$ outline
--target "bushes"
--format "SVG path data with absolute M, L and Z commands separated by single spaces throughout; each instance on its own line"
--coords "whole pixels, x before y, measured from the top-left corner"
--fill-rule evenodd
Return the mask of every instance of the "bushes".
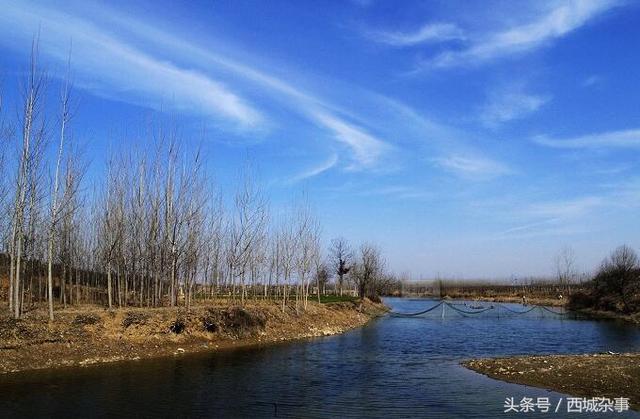
M 266 324 L 266 319 L 264 315 L 260 313 L 246 310 L 240 307 L 232 307 L 228 309 L 223 310 L 212 308 L 208 310 L 206 315 L 202 319 L 203 328 L 210 333 L 214 333 L 223 332 L 235 337 L 242 337 L 254 335 L 259 331 L 263 330 Z
M 177 318 L 169 327 L 170 332 L 177 334 L 178 334 L 182 333 L 185 329 L 186 327 L 186 323 L 184 319 L 180 318 Z
M 261 315 L 257 313 L 251 313 L 239 307 L 234 307 L 224 312 L 223 320 L 226 327 L 227 331 L 239 337 L 242 337 L 255 334 L 259 330 L 263 330 L 267 320 Z
M 577 291 L 569 296 L 568 308 L 572 310 L 578 310 L 588 308 L 593 308 L 596 302 L 591 292 Z
M 575 293 L 570 298 L 570 307 L 575 308 L 592 308 L 600 310 L 621 312 L 627 314 L 640 310 L 640 262 L 635 252 L 629 246 L 622 246 L 614 250 L 610 256 L 603 261 L 596 275 L 590 283 L 590 293 Z

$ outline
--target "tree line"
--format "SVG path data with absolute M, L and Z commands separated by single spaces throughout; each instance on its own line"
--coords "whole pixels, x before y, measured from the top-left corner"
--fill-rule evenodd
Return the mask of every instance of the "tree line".
M 71 126 L 78 109 L 71 78 L 71 59 L 53 107 L 47 101 L 50 96 L 50 81 L 38 62 L 38 42 L 32 44 L 29 68 L 20 89 L 20 100 L 16 118 L 10 118 L 0 91 L 0 229 L 3 288 L 3 296 L 13 317 L 18 318 L 27 310 L 46 302 L 51 320 L 56 307 L 89 303 L 111 308 L 132 305 L 147 307 L 191 305 L 194 300 L 224 297 L 243 303 L 250 298 L 273 298 L 281 300 L 283 311 L 290 302 L 297 310 L 306 308 L 310 296 L 328 292 L 330 280 L 336 278 L 332 292 L 342 294 L 353 289 L 359 297 L 373 297 L 383 292 L 395 280 L 387 271 L 380 249 L 367 242 L 354 250 L 344 238 L 334 239 L 327 250 L 322 244 L 320 222 L 307 198 L 299 199 L 286 210 L 274 215 L 267 196 L 249 166 L 243 169 L 234 196 L 227 200 L 208 172 L 208 162 L 200 147 L 193 147 L 174 125 L 152 124 L 136 142 L 139 146 L 120 149 L 109 153 L 104 171 L 89 182 L 81 142 L 71 134 Z

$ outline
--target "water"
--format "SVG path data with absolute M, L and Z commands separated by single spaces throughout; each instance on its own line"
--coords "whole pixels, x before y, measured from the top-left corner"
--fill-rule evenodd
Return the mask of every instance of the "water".
M 542 354 L 614 351 L 638 351 L 640 347 L 640 329 L 619 322 L 561 319 L 554 315 L 494 316 L 463 317 L 448 309 L 443 320 L 439 308 L 425 318 L 381 318 L 362 328 L 338 336 L 216 354 L 212 353 L 55 371 L 44 371 L 0 377 L 0 417 L 275 417 L 429 417 L 520 417 L 524 414 L 504 415 L 504 398 L 550 397 L 552 403 L 565 396 L 539 389 L 496 381 L 461 367 L 459 361 L 470 358 L 523 354 Z M 390 299 L 385 302 L 399 312 L 416 312 L 432 305 L 433 301 Z M 608 415 L 615 417 L 640 417 L 636 413 Z M 557 413 L 550 417 L 566 417 L 566 413 Z M 575 417 L 586 418 L 588 414 L 576 414 Z

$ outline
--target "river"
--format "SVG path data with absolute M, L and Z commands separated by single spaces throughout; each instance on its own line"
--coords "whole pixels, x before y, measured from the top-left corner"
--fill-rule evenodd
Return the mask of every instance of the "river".
M 525 315 L 464 316 L 447 307 L 443 318 L 440 308 L 422 317 L 404 318 L 388 316 L 373 321 L 365 327 L 336 336 L 262 347 L 88 367 L 0 376 L 0 417 L 276 417 L 474 417 L 479 418 L 520 417 L 524 414 L 504 414 L 505 399 L 512 396 L 517 402 L 524 397 L 549 397 L 553 404 L 563 395 L 539 389 L 496 381 L 461 367 L 459 363 L 463 359 L 518 354 L 543 354 L 638 351 L 640 347 L 640 328 L 614 321 L 575 320 L 535 311 Z M 398 312 L 418 312 L 436 303 L 428 300 L 388 299 L 384 302 Z M 635 412 L 615 415 L 615 417 L 640 417 Z M 556 413 L 549 417 L 566 417 L 566 413 Z M 588 414 L 577 414 L 573 417 L 586 418 Z M 509 305 L 516 310 L 523 309 L 517 305 Z

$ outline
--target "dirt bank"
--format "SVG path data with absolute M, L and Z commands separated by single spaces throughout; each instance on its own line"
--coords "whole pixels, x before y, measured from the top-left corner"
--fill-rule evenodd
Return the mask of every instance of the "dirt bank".
M 595 397 L 606 397 L 610 398 L 623 397 L 629 398 L 631 407 L 636 410 L 640 410 L 640 354 L 635 353 L 627 354 L 597 354 L 575 355 L 545 356 L 524 356 L 503 358 L 471 360 L 463 363 L 465 367 L 486 375 L 492 378 L 514 383 L 544 388 L 571 395 L 590 398 Z
M 99 363 L 157 357 L 204 351 L 213 351 L 236 347 L 335 334 L 360 326 L 384 312 L 384 306 L 370 302 L 322 304 L 310 302 L 306 311 L 297 312 L 293 306 L 288 306 L 283 314 L 279 302 L 249 302 L 244 308 L 223 303 L 195 306 L 188 313 L 184 308 L 124 309 L 110 311 L 94 307 L 58 311 L 54 322 L 49 322 L 45 311 L 28 312 L 20 321 L 5 317 L 0 317 L 0 373 L 69 366 L 81 366 Z

